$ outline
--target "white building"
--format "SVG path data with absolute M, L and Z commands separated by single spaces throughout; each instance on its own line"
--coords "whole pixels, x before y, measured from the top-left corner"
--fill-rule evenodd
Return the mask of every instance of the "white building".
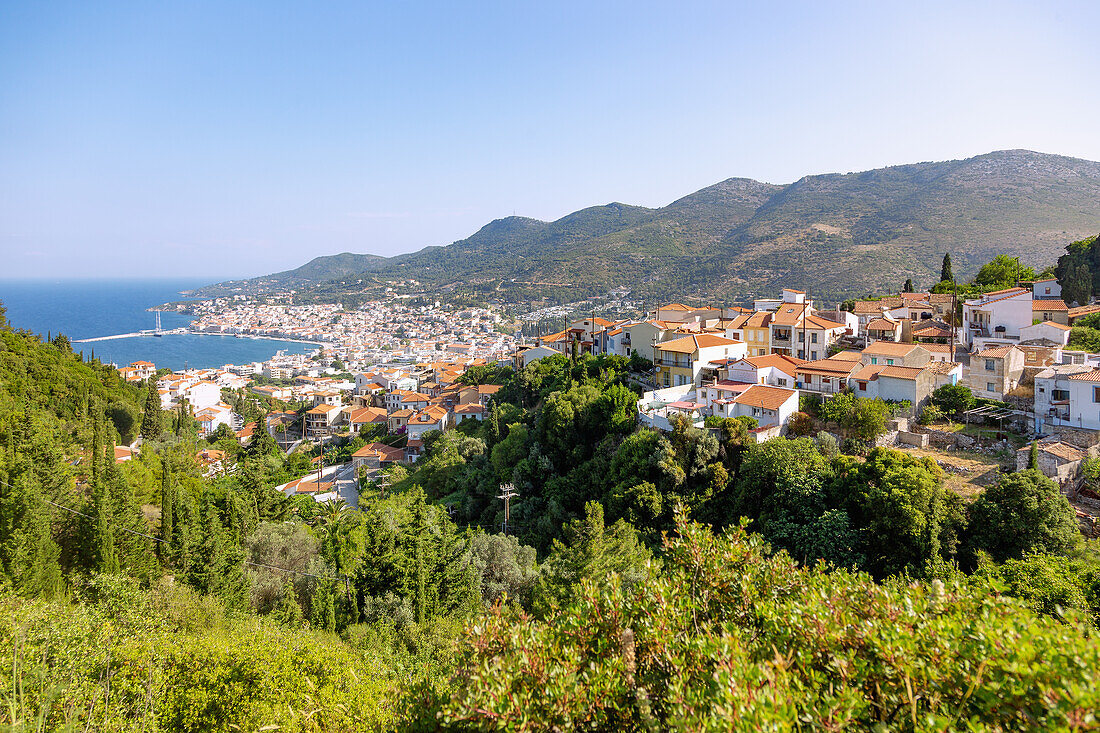
M 963 303 L 963 338 L 966 344 L 978 344 L 979 348 L 990 342 L 1004 344 L 1021 341 L 1021 329 L 1033 324 L 1032 290 L 1024 288 L 1016 287 L 984 294 L 978 298 L 967 300 Z
M 1100 431 L 1100 369 L 1084 365 L 1058 365 L 1041 370 L 1035 377 L 1034 398 L 1036 424 L 1039 432 L 1045 432 L 1043 425 L 1066 426 Z

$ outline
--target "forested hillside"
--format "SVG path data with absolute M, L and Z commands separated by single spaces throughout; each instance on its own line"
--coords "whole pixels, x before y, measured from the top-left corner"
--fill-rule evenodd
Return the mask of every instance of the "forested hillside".
M 199 289 L 203 296 L 307 287 L 303 296 L 341 302 L 381 292 L 388 281 L 414 279 L 434 293 L 460 294 L 475 300 L 577 300 L 626 286 L 638 298 L 739 300 L 776 293 L 783 286 L 807 290 L 824 303 L 894 288 L 909 277 L 921 288 L 937 283 L 942 256 L 951 252 L 957 276 L 968 277 L 997 253 L 1021 258 L 1023 264 L 1045 267 L 1067 243 L 1100 231 L 1100 163 L 1022 150 L 1008 150 L 953 161 L 917 163 L 848 174 L 809 175 L 785 186 L 732 177 L 655 210 L 616 203 L 586 208 L 549 223 L 515 216 L 493 221 L 466 239 L 389 259 L 346 254 L 318 258 L 297 270 Z
M 62 336 L 50 343 L 0 324 L 0 636 L 8 658 L 0 668 L 0 722 L 19 730 L 529 730 L 589 728 L 635 730 L 760 728 L 1087 729 L 1096 727 L 1100 569 L 1095 544 L 1081 538 L 1071 509 L 1054 485 L 1035 470 L 1006 475 L 968 504 L 946 490 L 937 464 L 866 444 L 886 412 L 879 401 L 853 401 L 841 420 L 851 428 L 849 441 L 803 437 L 753 444 L 750 420 L 719 421 L 707 430 L 680 423 L 667 436 L 639 426 L 626 359 L 549 357 L 522 370 L 471 368 L 464 380 L 502 384 L 487 419 L 426 436 L 426 458 L 363 490 L 360 511 L 276 493 L 272 487 L 309 469 L 308 455 L 284 456 L 264 430 L 243 448 L 230 433 L 200 442 L 186 413 L 161 413 L 144 389 L 121 384 L 115 371 L 72 353 Z M 226 450 L 232 470 L 204 477 L 195 455 L 204 446 Z M 116 464 L 110 446 L 131 431 L 146 441 L 132 460 Z M 500 534 L 502 483 L 517 489 L 508 536 Z

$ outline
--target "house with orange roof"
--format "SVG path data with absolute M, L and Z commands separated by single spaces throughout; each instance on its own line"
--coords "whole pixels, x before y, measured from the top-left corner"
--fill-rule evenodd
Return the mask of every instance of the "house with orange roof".
M 280 401 L 290 400 L 293 395 L 293 390 L 289 387 L 273 385 L 254 385 L 250 387 L 250 391 L 255 394 L 262 397 Z
M 805 362 L 796 367 L 797 380 L 796 385 L 798 389 L 821 394 L 835 394 L 845 389 L 848 385 L 849 377 L 862 367 L 860 359 L 854 359 L 838 354 L 828 358 Z
M 199 425 L 199 436 L 204 437 L 211 434 L 221 425 L 226 425 L 232 429 L 235 421 L 235 416 L 230 406 L 222 402 L 194 410 L 194 416 Z
M 243 426 L 240 430 L 236 431 L 236 436 L 238 441 L 242 446 L 246 446 L 250 444 L 254 436 L 257 425 L 254 421 Z
M 665 387 L 698 384 L 704 368 L 710 368 L 710 362 L 746 356 L 746 348 L 743 342 L 708 333 L 702 333 L 683 336 L 659 343 L 654 347 L 656 368 L 656 377 L 658 384 Z
M 727 362 L 719 371 L 720 376 L 726 380 L 751 384 L 762 384 L 793 389 L 797 378 L 797 367 L 805 361 L 778 354 L 770 354 L 763 356 L 751 356 Z
M 1034 378 L 1034 407 L 1037 432 L 1046 433 L 1046 426 L 1064 426 L 1090 430 L 1100 430 L 1100 368 L 1086 364 L 1057 364 L 1039 371 Z
M 434 405 L 423 408 L 412 416 L 406 425 L 406 432 L 410 439 L 421 439 L 424 434 L 432 430 L 446 431 L 449 421 L 449 412 L 445 407 Z
M 797 390 L 757 384 L 749 386 L 727 400 L 717 401 L 713 406 L 713 414 L 720 417 L 738 417 L 745 416 L 755 418 L 761 428 L 776 426 L 784 427 L 791 416 L 799 409 L 799 394 Z
M 204 477 L 210 477 L 225 473 L 226 469 L 226 455 L 224 451 L 215 449 L 204 448 L 196 453 L 196 460 Z
M 1019 287 L 1014 287 L 984 294 L 980 297 L 963 301 L 963 329 L 962 338 L 967 345 L 977 343 L 977 348 L 982 348 L 987 342 L 1006 343 L 1020 340 L 1020 330 L 1033 323 L 1033 295 L 1031 289 Z
M 388 413 L 384 408 L 367 406 L 368 407 L 350 408 L 345 408 L 346 419 L 352 432 L 357 433 L 364 427 L 370 425 L 382 425 L 384 428 L 388 423 Z
M 343 412 L 340 406 L 322 403 L 308 410 L 305 415 L 305 434 L 307 438 L 312 439 L 319 438 L 334 432 L 336 427 L 340 424 Z
M 478 421 L 483 421 L 488 411 L 484 404 L 476 403 L 457 404 L 453 409 L 453 414 L 455 425 L 460 424 L 466 420 L 470 419 L 474 419 Z
M 276 490 L 281 491 L 288 497 L 300 494 L 308 495 L 319 501 L 325 501 L 335 491 L 335 483 L 331 476 L 321 476 L 315 471 L 307 475 L 277 487 Z
M 1090 452 L 1079 447 L 1062 441 L 1052 436 L 1037 442 L 1037 466 L 1039 471 L 1062 486 L 1066 485 L 1078 477 L 1082 463 L 1090 457 Z M 1016 470 L 1021 471 L 1027 468 L 1030 458 L 1030 445 L 1025 445 L 1016 451 Z
M 1052 320 L 1044 320 L 1025 327 L 1021 329 L 1021 345 L 1026 344 L 1039 346 L 1060 347 L 1065 347 L 1068 343 L 1071 327 L 1060 322 Z
M 877 341 L 866 347 L 860 354 L 861 361 L 865 364 L 872 365 L 917 367 L 923 366 L 932 360 L 932 353 L 921 344 L 909 343 L 896 343 L 888 341 Z
M 878 341 L 900 342 L 903 329 L 903 322 L 896 319 L 888 313 L 867 322 L 864 328 L 867 343 Z
M 1033 321 L 1052 322 L 1068 326 L 1069 324 L 1069 307 L 1060 298 L 1045 298 L 1043 299 L 1033 299 L 1032 303 Z
M 375 470 L 397 463 L 405 463 L 405 449 L 392 447 L 378 442 L 373 442 L 365 445 L 352 455 L 352 461 L 357 473 L 360 469 Z
M 627 321 L 618 325 L 611 331 L 618 331 L 614 335 L 608 334 L 603 349 L 605 353 L 629 357 L 636 350 L 640 356 L 649 359 L 654 359 L 653 348 L 654 343 L 667 340 L 669 333 L 676 330 L 680 324 L 654 320 Z
M 406 427 L 409 421 L 416 413 L 410 409 L 401 409 L 389 413 L 387 417 L 388 428 L 388 432 L 392 434 L 396 434 Z
M 772 353 L 794 356 L 801 359 L 815 360 L 825 358 L 829 348 L 849 329 L 845 324 L 826 319 L 814 313 L 812 307 L 807 302 L 783 302 L 771 317 L 770 349 Z M 784 290 L 785 297 L 794 291 Z
M 1100 312 L 1100 303 L 1069 308 L 1067 312 L 1069 325 L 1075 325 L 1076 321 L 1080 319 Z
M 751 312 L 738 314 L 722 323 L 725 337 L 745 342 L 748 356 L 763 356 L 771 353 L 771 321 L 774 313 L 765 311 L 749 311 Z
M 924 343 L 948 343 L 951 338 L 953 330 L 951 326 L 944 322 L 939 320 L 927 320 L 912 326 L 911 334 L 914 341 Z
M 464 386 L 458 393 L 458 404 L 478 404 L 487 406 L 493 396 L 502 389 L 500 385 L 486 384 Z
M 936 372 L 933 368 L 924 366 L 916 367 L 864 364 L 849 377 L 848 383 L 853 392 L 859 397 L 876 398 L 894 402 L 909 401 L 915 414 L 925 405 L 937 385 Z
M 1014 345 L 992 346 L 973 353 L 970 360 L 969 385 L 975 396 L 1003 401 L 1006 394 L 1018 385 L 1024 372 L 1025 355 L 1022 349 Z
M 567 323 L 567 330 L 579 330 L 584 340 L 593 340 L 596 335 L 614 324 L 610 321 L 600 317 L 585 317 L 587 318 L 578 319 Z

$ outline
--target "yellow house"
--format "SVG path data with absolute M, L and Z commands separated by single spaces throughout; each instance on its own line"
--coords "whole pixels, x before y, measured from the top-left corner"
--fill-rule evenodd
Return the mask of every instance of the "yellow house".
M 770 354 L 771 327 L 772 313 L 762 311 L 741 314 L 723 323 L 726 337 L 743 341 L 746 345 L 748 356 L 764 356 Z
M 659 385 L 665 387 L 697 383 L 700 373 L 712 361 L 727 358 L 742 358 L 746 355 L 745 344 L 741 341 L 707 333 L 693 334 L 656 344 L 655 349 L 656 377 Z

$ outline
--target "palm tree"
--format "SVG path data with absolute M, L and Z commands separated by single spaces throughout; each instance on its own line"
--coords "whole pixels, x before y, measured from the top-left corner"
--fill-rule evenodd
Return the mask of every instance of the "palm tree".
M 338 498 L 325 502 L 323 511 L 314 520 L 315 524 L 330 528 L 334 527 L 340 523 L 348 510 L 348 505 L 343 499 Z

